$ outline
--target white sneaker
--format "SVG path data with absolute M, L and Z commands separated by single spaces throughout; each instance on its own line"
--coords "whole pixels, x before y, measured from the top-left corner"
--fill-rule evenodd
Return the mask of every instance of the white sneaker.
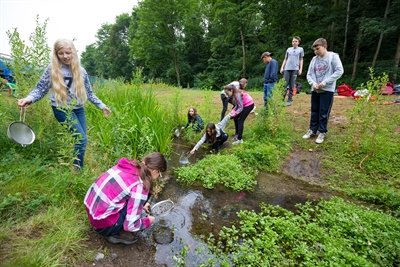
M 326 135 L 326 133 L 319 133 L 319 134 L 316 140 L 314 141 L 318 144 L 319 144 L 323 143 Z
M 237 141 L 238 139 L 237 140 L 237 136 L 236 133 L 232 139 L 233 141 Z
M 306 134 L 301 137 L 304 139 L 309 139 L 311 137 L 317 135 L 311 130 L 312 129 L 308 130 Z
M 243 142 L 242 138 L 241 140 L 238 140 L 232 143 L 232 145 L 242 144 Z

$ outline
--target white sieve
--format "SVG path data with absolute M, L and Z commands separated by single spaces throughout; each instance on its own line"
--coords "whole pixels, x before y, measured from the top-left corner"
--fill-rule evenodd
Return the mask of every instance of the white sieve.
M 152 206 L 151 209 L 151 215 L 155 216 L 159 216 L 163 217 L 167 215 L 171 212 L 174 207 L 174 203 L 169 199 L 157 203 Z

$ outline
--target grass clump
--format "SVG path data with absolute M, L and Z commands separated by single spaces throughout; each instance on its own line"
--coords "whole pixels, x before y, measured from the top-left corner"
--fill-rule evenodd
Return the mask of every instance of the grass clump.
M 24 222 L 20 222 L 15 225 L 6 224 L 0 233 L 0 241 L 2 245 L 0 257 L 3 266 L 76 266 L 78 262 L 84 259 L 85 255 L 81 250 L 85 250 L 85 244 L 81 241 L 85 238 L 81 235 L 87 226 L 83 221 L 83 213 L 81 208 L 74 203 L 66 202 L 64 206 L 53 206 L 44 211 L 33 216 Z M 10 253 L 5 257 L 6 251 Z

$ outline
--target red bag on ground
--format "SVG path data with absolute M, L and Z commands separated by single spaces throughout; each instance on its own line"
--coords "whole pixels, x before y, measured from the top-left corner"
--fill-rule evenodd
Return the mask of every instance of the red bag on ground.
M 337 89 L 338 95 L 343 96 L 353 96 L 354 94 L 353 90 L 350 85 L 344 84 L 340 84 L 342 85 L 338 86 L 338 91 Z

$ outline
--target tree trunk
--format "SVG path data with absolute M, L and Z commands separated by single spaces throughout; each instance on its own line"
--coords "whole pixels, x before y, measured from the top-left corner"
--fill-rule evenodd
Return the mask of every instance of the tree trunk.
M 360 46 L 363 36 L 362 37 L 363 33 L 362 28 L 364 22 L 366 10 L 366 0 L 363 4 L 362 14 L 361 16 L 362 20 L 360 21 L 359 30 L 357 36 L 357 40 L 355 54 L 353 64 L 353 69 L 351 81 L 355 81 L 356 76 L 357 66 L 360 50 Z
M 399 35 L 396 51 L 394 61 L 394 67 L 395 71 L 394 78 L 394 82 L 396 81 L 398 69 L 399 68 L 400 54 L 400 37 Z
M 329 50 L 333 51 L 334 49 L 334 45 L 335 29 L 335 22 L 332 22 L 331 29 L 331 36 L 330 41 Z
M 175 71 L 176 69 L 177 81 L 178 87 L 181 87 L 180 76 L 179 64 L 178 59 L 178 53 L 176 47 L 174 47 L 176 45 L 176 41 L 175 30 L 171 23 L 170 25 L 169 23 L 169 27 L 171 39 L 171 43 L 173 47 L 172 50 L 173 54 L 173 60 Z
M 331 27 L 331 35 L 329 49 L 332 51 L 334 51 L 334 45 L 335 33 L 335 29 L 336 23 L 337 22 L 333 21 Z M 336 8 L 338 4 L 338 0 L 335 0 L 334 2 L 334 6 L 333 6 L 336 10 Z
M 240 32 L 241 33 L 242 49 L 243 55 L 242 72 L 242 78 L 245 78 L 246 76 L 246 54 L 245 41 L 245 37 L 242 29 Z
M 350 6 L 351 0 L 348 0 L 347 11 L 345 27 L 344 42 L 343 46 L 342 59 L 344 61 L 346 53 L 347 39 L 348 28 L 350 12 Z
M 374 68 L 376 63 L 376 62 L 380 49 L 383 38 L 384 31 L 381 31 L 380 36 L 378 42 L 377 48 L 373 59 L 371 67 Z M 390 4 L 390 0 L 387 0 L 387 4 L 386 9 L 384 15 L 384 20 L 387 16 Z

